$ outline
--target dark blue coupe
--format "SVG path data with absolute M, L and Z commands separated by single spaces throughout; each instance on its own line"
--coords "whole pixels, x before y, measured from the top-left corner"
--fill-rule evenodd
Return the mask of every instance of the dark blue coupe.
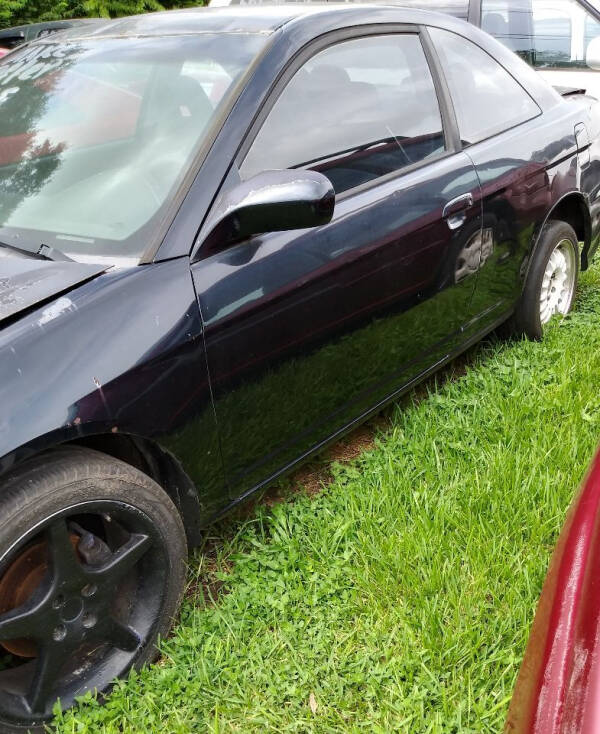
M 579 270 L 587 268 L 599 241 L 600 119 L 595 101 L 578 93 L 562 97 L 514 54 L 477 28 L 452 17 L 395 7 L 287 5 L 159 13 L 77 28 L 27 44 L 0 61 L 0 639 L 4 654 L 0 674 L 0 732 L 42 731 L 58 698 L 64 708 L 87 690 L 107 691 L 114 679 L 154 658 L 156 638 L 167 634 L 183 592 L 187 548 L 198 544 L 207 524 L 434 371 L 499 325 L 538 340 L 549 320 L 571 310 Z

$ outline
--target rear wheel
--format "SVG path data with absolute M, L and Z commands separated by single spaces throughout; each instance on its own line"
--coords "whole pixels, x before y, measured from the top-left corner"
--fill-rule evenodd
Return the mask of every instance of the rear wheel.
M 4 653 L 0 666 L 0 732 L 23 732 L 42 728 L 51 719 L 53 706 L 59 698 L 63 709 L 86 691 L 108 692 L 113 680 L 155 658 L 157 637 L 167 635 L 179 605 L 185 579 L 186 541 L 181 519 L 173 503 L 160 487 L 146 475 L 124 463 L 88 449 L 69 448 L 50 452 L 31 461 L 5 480 L 0 491 L 0 641 Z
M 554 315 L 564 316 L 571 310 L 577 285 L 579 269 L 579 249 L 577 236 L 571 226 L 558 220 L 551 220 L 545 225 L 533 257 L 522 295 L 514 315 L 512 323 L 513 331 L 520 335 L 524 335 L 532 339 L 542 339 L 544 327 Z

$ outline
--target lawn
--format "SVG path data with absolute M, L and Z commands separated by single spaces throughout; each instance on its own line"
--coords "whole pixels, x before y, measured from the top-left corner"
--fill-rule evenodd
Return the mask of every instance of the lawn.
M 190 559 L 190 585 L 180 620 L 158 663 L 118 684 L 103 708 L 88 696 L 76 710 L 56 717 L 58 732 L 325 732 L 497 732 L 501 729 L 550 555 L 571 500 L 600 439 L 600 266 L 583 275 L 575 314 L 551 325 L 544 343 L 487 341 L 436 379 L 414 391 L 388 413 L 245 512 L 211 529 L 205 548 Z M 356 444 L 365 449 L 349 461 L 338 460 L 356 453 Z

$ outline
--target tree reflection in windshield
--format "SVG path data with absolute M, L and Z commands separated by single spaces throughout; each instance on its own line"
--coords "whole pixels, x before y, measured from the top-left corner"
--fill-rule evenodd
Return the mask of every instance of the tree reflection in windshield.
M 265 42 L 263 36 L 205 33 L 197 36 L 135 37 L 81 39 L 71 42 L 43 42 L 27 47 L 0 64 L 0 240 L 22 248 L 37 249 L 41 243 L 63 250 L 76 259 L 139 256 L 152 238 L 195 155 L 195 151 L 209 131 L 218 106 L 226 103 L 230 89 Z
M 49 74 L 53 68 L 62 67 L 64 72 L 69 66 L 69 58 L 77 55 L 79 50 L 76 45 L 61 51 L 60 55 L 56 57 L 56 47 L 40 46 L 28 48 L 23 54 L 5 61 L 0 68 L 0 85 L 4 86 L 0 98 L 0 223 L 4 224 L 22 201 L 38 192 L 44 183 L 50 179 L 60 164 L 60 154 L 64 148 L 64 142 L 51 142 L 48 137 L 37 133 L 37 124 L 46 113 L 50 91 L 58 84 L 60 72 Z M 44 85 L 37 80 L 45 73 L 46 79 Z M 27 93 L 20 93 L 25 85 Z

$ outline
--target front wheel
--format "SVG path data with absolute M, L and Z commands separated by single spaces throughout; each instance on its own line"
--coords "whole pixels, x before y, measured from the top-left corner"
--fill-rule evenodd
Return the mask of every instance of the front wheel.
M 514 331 L 531 339 L 542 339 L 544 326 L 555 315 L 565 315 L 571 310 L 577 285 L 579 269 L 579 249 L 577 236 L 569 224 L 556 220 L 551 220 L 544 227 L 529 270 L 522 295 L 513 318 Z
M 50 720 L 56 700 L 66 709 L 85 691 L 108 692 L 113 680 L 155 658 L 157 639 L 168 632 L 179 605 L 185 579 L 186 540 L 180 516 L 170 499 L 154 481 L 133 467 L 99 453 L 81 448 L 68 448 L 38 456 L 3 481 L 0 491 L 0 644 L 4 654 L 0 660 L 0 732 L 41 731 Z

